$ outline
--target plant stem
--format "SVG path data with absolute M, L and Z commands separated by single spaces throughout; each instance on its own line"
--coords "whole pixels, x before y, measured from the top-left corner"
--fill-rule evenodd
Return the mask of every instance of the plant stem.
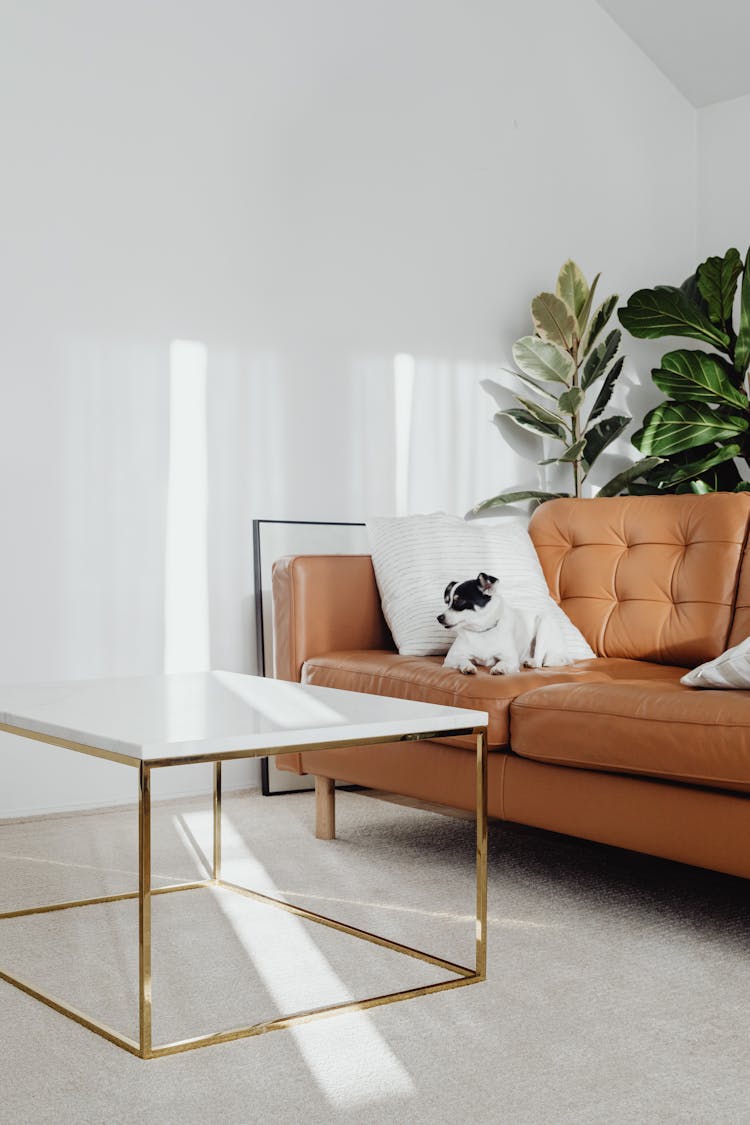
M 582 469 L 580 457 L 576 457 L 573 463 L 574 487 L 574 494 L 576 498 L 581 498 L 582 492 Z M 572 428 L 573 444 L 577 443 L 580 439 L 580 411 L 578 408 L 572 416 Z M 572 387 L 579 387 L 579 371 L 580 365 L 578 361 L 577 350 L 577 345 L 573 357 L 576 364 L 572 380 Z

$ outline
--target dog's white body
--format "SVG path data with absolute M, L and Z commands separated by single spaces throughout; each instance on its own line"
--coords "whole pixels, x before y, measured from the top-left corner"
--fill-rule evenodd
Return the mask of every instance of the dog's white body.
M 445 611 L 445 626 L 456 628 L 457 635 L 444 661 L 444 666 L 468 674 L 476 673 L 476 665 L 489 667 L 491 674 L 510 674 L 518 672 L 521 667 L 535 668 L 564 665 L 573 663 L 566 651 L 566 643 L 558 622 L 552 613 L 535 613 L 510 606 L 494 584 L 486 589 L 490 599 L 485 606 L 468 612 Z

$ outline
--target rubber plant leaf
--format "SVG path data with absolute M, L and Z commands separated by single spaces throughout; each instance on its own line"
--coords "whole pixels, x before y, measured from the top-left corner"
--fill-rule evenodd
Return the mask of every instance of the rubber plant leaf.
M 616 383 L 621 373 L 623 366 L 625 357 L 619 357 L 612 366 L 606 376 L 589 415 L 588 425 L 600 416 L 610 401 Z
M 559 498 L 569 497 L 570 493 L 560 492 L 551 492 L 535 490 L 525 490 L 501 494 L 478 504 L 471 509 L 471 514 L 475 515 L 494 507 L 530 500 L 537 500 L 544 501 Z
M 576 327 L 576 322 L 573 314 L 564 302 L 554 294 L 544 292 L 533 298 L 531 308 L 534 325 L 538 335 L 545 341 L 559 345 L 566 349 L 571 349 Z
M 631 421 L 630 417 L 614 415 L 599 422 L 588 430 L 586 437 L 586 443 L 584 457 L 587 472 L 606 448 L 620 435 Z
M 618 495 L 640 477 L 644 476 L 661 463 L 661 458 L 651 456 L 640 460 L 614 476 L 598 490 L 598 497 L 610 497 Z
M 632 438 L 633 444 L 645 455 L 652 454 L 665 457 L 700 446 L 734 437 L 748 429 L 748 418 L 714 409 L 703 403 L 670 401 L 659 405 L 645 416 L 643 427 Z
M 586 304 L 589 294 L 589 287 L 582 272 L 575 262 L 570 259 L 561 266 L 556 285 L 556 296 L 562 300 L 575 317 L 579 336 L 581 331 L 579 318 Z
M 570 354 L 555 344 L 543 340 L 536 336 L 525 336 L 516 341 L 512 348 L 513 359 L 519 369 L 525 374 L 533 378 L 569 384 L 575 371 L 575 364 Z
M 565 426 L 565 421 L 560 415 L 544 406 L 542 404 L 536 403 L 517 394 L 516 398 L 523 408 L 524 408 L 540 421 L 548 425 L 563 427 Z
M 581 456 L 585 445 L 585 436 L 567 448 L 560 456 L 546 459 L 538 462 L 539 465 L 544 466 L 551 464 L 568 463 L 575 461 Z
M 584 364 L 581 379 L 581 385 L 584 390 L 603 375 L 616 354 L 621 340 L 621 333 L 619 329 L 613 329 L 607 336 L 591 353 Z
M 515 370 L 509 369 L 503 369 L 509 374 L 520 380 L 529 387 L 533 388 L 536 393 L 554 402 L 557 402 L 557 396 L 541 383 L 532 377 Z M 502 390 L 506 390 L 503 386 Z
M 577 318 L 579 331 L 579 337 L 583 338 L 588 323 L 594 296 L 598 282 L 601 274 L 597 274 L 592 282 L 586 302 Z M 617 297 L 608 299 L 616 302 L 619 298 Z
M 586 357 L 612 316 L 619 299 L 618 295 L 612 295 L 605 300 L 596 310 L 593 316 L 589 327 L 582 339 L 581 354 Z
M 507 417 L 523 428 L 544 436 L 551 436 L 563 441 L 565 440 L 565 434 L 561 427 L 542 422 L 530 412 L 519 408 L 510 408 L 497 412 L 494 418 Z
M 585 392 L 579 387 L 571 387 L 570 389 L 562 393 L 557 400 L 559 408 L 562 412 L 571 416 L 577 413 L 585 397 Z
M 682 290 L 671 286 L 658 286 L 652 289 L 642 289 L 632 295 L 626 305 L 617 312 L 621 323 L 635 337 L 651 339 L 667 336 L 685 336 L 699 340 L 726 351 L 729 345 L 729 338 L 724 331 L 712 323 L 706 314 L 686 296 Z
M 739 251 L 735 248 L 730 248 L 723 257 L 713 256 L 708 258 L 699 266 L 696 276 L 698 289 L 706 303 L 709 317 L 713 323 L 723 327 L 732 320 L 735 293 L 738 278 L 742 272 L 743 266 Z
M 665 354 L 662 358 L 660 367 L 652 372 L 653 381 L 668 397 L 676 401 L 696 401 L 714 403 L 723 403 L 743 409 L 750 407 L 747 395 L 732 382 L 721 358 L 698 350 L 680 349 Z

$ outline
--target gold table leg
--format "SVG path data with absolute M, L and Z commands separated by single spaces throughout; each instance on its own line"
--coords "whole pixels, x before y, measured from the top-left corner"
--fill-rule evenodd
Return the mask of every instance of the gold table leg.
M 476 731 L 476 873 L 475 968 L 466 967 L 246 888 L 221 880 L 221 810 L 222 794 L 221 761 L 214 762 L 213 811 L 213 852 L 212 879 L 153 888 L 151 884 L 151 775 L 152 765 L 139 763 L 138 832 L 138 891 L 129 892 L 0 913 L 0 920 L 137 898 L 139 938 L 139 1038 L 136 1042 L 7 972 L 0 970 L 1 979 L 127 1051 L 144 1059 L 151 1059 L 260 1034 L 347 1012 L 360 1011 L 410 998 L 473 984 L 486 979 L 487 949 L 487 758 L 486 730 Z M 252 1025 L 157 1045 L 152 1043 L 152 933 L 151 918 L 152 896 L 211 886 L 234 892 L 391 950 L 422 960 L 456 974 L 454 979 L 354 1001 L 327 1005 Z M 430 738 L 445 736 L 436 731 Z
M 151 960 L 151 818 L 150 767 L 141 764 L 139 772 L 139 891 L 138 895 L 139 917 L 139 1030 L 140 1052 L 142 1058 L 150 1057 L 152 1045 L 152 983 Z
M 213 881 L 219 883 L 221 876 L 222 843 L 221 840 L 221 818 L 222 784 L 221 761 L 215 761 L 214 767 L 213 812 L 213 863 L 212 867 Z

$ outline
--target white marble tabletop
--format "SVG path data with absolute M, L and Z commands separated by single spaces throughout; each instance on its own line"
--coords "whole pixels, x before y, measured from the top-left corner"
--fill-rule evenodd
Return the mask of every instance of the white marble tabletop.
M 229 672 L 209 672 L 0 686 L 0 724 L 113 753 L 142 762 L 233 756 L 261 756 L 291 747 L 387 737 L 463 731 L 487 725 L 488 715 L 483 712 L 281 681 Z

